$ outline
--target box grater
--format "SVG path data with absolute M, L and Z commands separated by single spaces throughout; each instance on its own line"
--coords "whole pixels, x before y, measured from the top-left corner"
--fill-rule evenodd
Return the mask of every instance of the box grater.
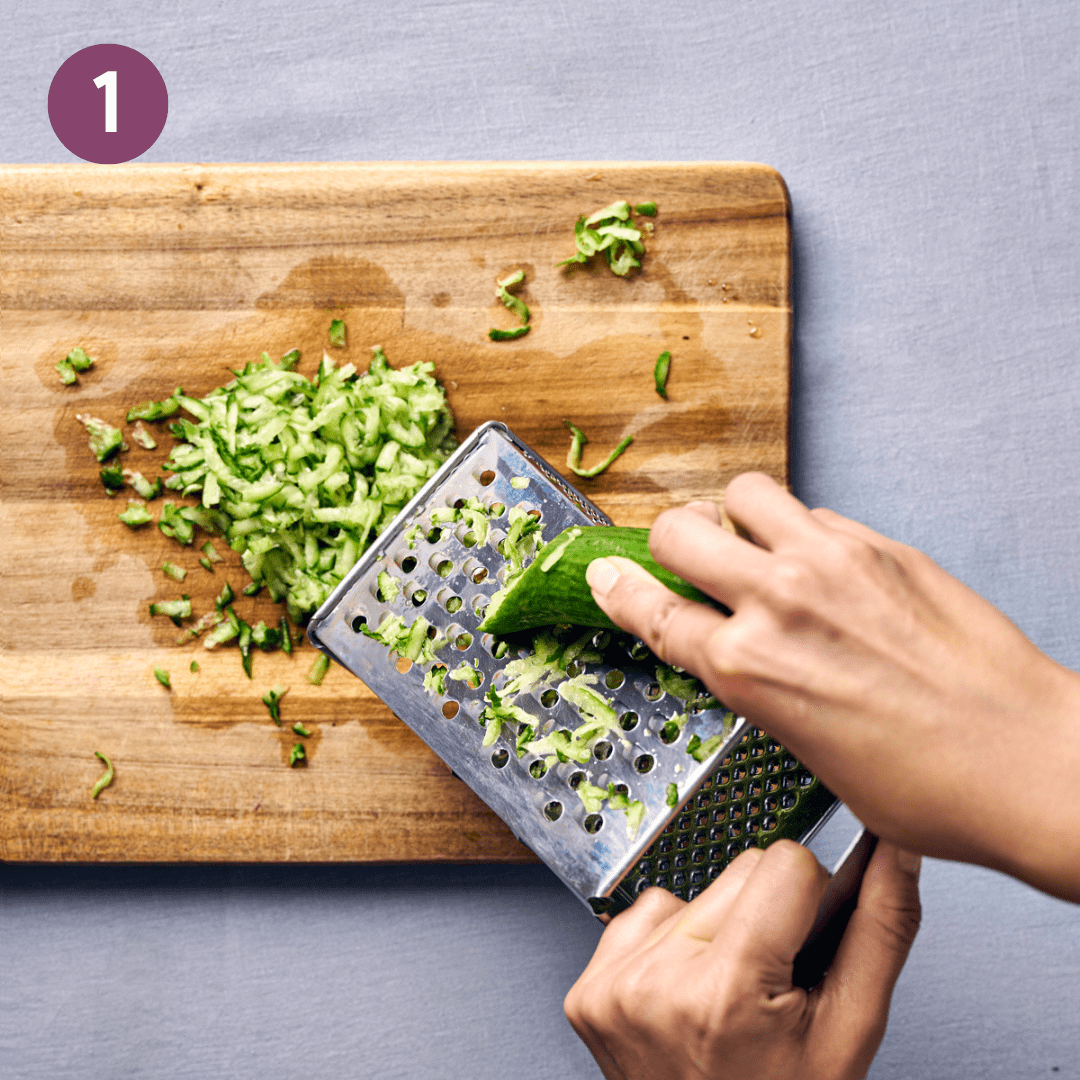
M 720 707 L 692 713 L 676 740 L 665 742 L 663 725 L 687 706 L 665 694 L 656 679 L 657 660 L 638 639 L 602 630 L 591 639 L 604 658 L 578 666 L 597 677 L 596 689 L 612 702 L 619 716 L 621 738 L 599 737 L 587 765 L 568 760 L 546 769 L 542 756 L 516 753 L 514 725 L 506 725 L 494 745 L 482 746 L 485 730 L 479 719 L 487 689 L 499 687 L 502 668 L 519 654 L 515 648 L 496 659 L 494 637 L 477 633 L 485 606 L 504 578 L 504 560 L 496 545 L 506 535 L 508 511 L 516 505 L 540 520 L 544 543 L 569 526 L 612 522 L 500 422 L 483 424 L 461 445 L 377 539 L 313 617 L 306 632 L 313 644 L 359 677 L 466 782 L 592 911 L 606 921 L 649 885 L 664 886 L 680 898 L 692 899 L 743 849 L 786 836 L 807 844 L 838 804 L 814 776 L 765 733 Z M 424 674 L 433 665 L 412 663 L 361 631 L 378 625 L 388 612 L 412 623 L 419 614 L 450 640 L 435 661 L 452 669 L 466 660 L 483 678 L 479 686 L 446 680 L 444 695 L 424 690 Z M 582 717 L 549 685 L 514 700 L 534 717 L 537 733 L 579 726 Z M 646 805 L 638 830 L 629 834 L 625 813 L 607 807 L 590 813 L 575 790 L 583 782 L 619 791 Z M 432 526 L 431 512 L 457 506 L 472 497 L 491 508 L 489 538 L 480 544 L 466 521 Z M 701 739 L 723 735 L 719 750 L 700 764 L 685 749 L 695 734 Z M 385 569 L 403 584 L 391 601 L 382 599 L 377 576 Z M 669 784 L 677 784 L 677 805 L 668 806 Z M 858 859 L 869 857 L 864 841 Z

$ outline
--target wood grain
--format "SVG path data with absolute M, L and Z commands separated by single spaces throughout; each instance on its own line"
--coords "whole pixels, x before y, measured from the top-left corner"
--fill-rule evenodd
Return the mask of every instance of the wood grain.
M 315 651 L 256 656 L 253 682 L 242 676 L 236 651 L 176 646 L 172 623 L 148 616 L 148 603 L 184 592 L 204 611 L 227 577 L 237 590 L 246 581 L 232 552 L 212 575 L 155 529 L 131 533 L 114 518 L 123 505 L 105 497 L 77 412 L 119 423 L 130 404 L 165 396 L 177 385 L 203 396 L 264 349 L 276 356 L 297 345 L 311 374 L 334 316 L 346 319 L 350 344 L 339 355 L 364 367 L 370 345 L 381 343 L 395 367 L 429 358 L 447 387 L 460 438 L 489 418 L 501 419 L 558 467 L 566 460 L 565 416 L 587 431 L 586 464 L 632 432 L 633 447 L 600 478 L 574 481 L 620 524 L 647 525 L 661 509 L 694 498 L 716 498 L 734 473 L 756 467 L 786 482 L 791 319 L 788 198 L 781 178 L 765 166 L 746 164 L 407 164 L 6 167 L 2 171 L 0 468 L 4 548 L 0 635 L 0 860 L 527 861 L 533 857 L 430 751 L 348 672 L 334 668 L 318 689 L 304 679 Z M 642 274 L 624 281 L 601 267 L 559 271 L 554 264 L 571 253 L 575 217 L 623 197 L 660 204 Z M 491 344 L 485 331 L 513 320 L 494 297 L 494 280 L 524 267 L 533 331 L 519 342 Z M 276 681 L 289 686 L 282 718 L 310 727 L 307 768 L 286 767 L 292 732 L 273 726 L 259 697 Z M 51 366 L 77 344 L 98 358 L 76 387 L 63 387 Z M 152 475 L 173 441 L 165 435 L 157 452 L 132 446 L 123 463 Z M 662 348 L 673 354 L 668 401 L 655 395 L 650 372 Z M 101 768 L 95 749 L 114 758 L 117 780 L 96 802 L 89 791 Z M 276 606 L 258 597 L 236 605 L 243 618 L 277 618 Z M 190 570 L 182 588 L 159 572 L 166 557 Z M 153 679 L 155 665 L 172 671 L 171 693 Z

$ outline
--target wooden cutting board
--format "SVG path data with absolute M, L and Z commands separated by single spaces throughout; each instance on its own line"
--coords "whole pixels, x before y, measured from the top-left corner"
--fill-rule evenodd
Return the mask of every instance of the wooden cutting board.
M 490 417 L 502 420 L 554 464 L 564 468 L 568 417 L 587 432 L 586 465 L 631 432 L 635 443 L 603 476 L 574 482 L 620 524 L 648 525 L 661 509 L 694 498 L 717 498 L 733 474 L 754 467 L 786 482 L 791 323 L 788 195 L 780 176 L 760 164 L 421 164 L 358 164 L 12 167 L 2 169 L 2 383 L 0 426 L 3 532 L 0 754 L 0 858 L 6 860 L 529 861 L 533 856 L 352 674 L 334 667 L 320 688 L 306 683 L 314 649 L 256 656 L 253 682 L 244 678 L 236 650 L 176 645 L 172 623 L 148 616 L 148 603 L 188 591 L 196 611 L 206 611 L 226 578 L 238 590 L 247 581 L 231 551 L 212 575 L 153 527 L 133 533 L 115 519 L 124 502 L 106 498 L 77 413 L 88 412 L 118 425 L 131 404 L 166 396 L 178 385 L 201 397 L 265 349 L 275 356 L 299 346 L 305 375 L 314 371 L 335 316 L 348 324 L 348 348 L 334 355 L 365 367 L 371 345 L 381 344 L 395 367 L 430 358 L 447 388 L 461 438 Z M 641 274 L 624 281 L 603 267 L 561 270 L 554 264 L 572 254 L 574 219 L 619 198 L 656 201 L 660 208 Z M 524 267 L 533 330 L 520 342 L 490 343 L 486 330 L 514 322 L 494 296 L 494 281 Z M 75 387 L 63 387 L 52 366 L 78 344 L 98 359 Z M 122 463 L 152 475 L 173 441 L 166 434 L 157 452 L 132 446 Z M 296 719 L 311 728 L 306 769 L 286 766 Z M 279 731 L 259 699 L 277 681 L 289 687 Z M 672 354 L 668 401 L 655 394 L 651 369 L 663 348 Z M 95 749 L 113 757 L 117 779 L 95 802 L 89 790 L 102 770 Z M 270 601 L 255 597 L 236 604 L 250 622 L 279 615 Z M 190 570 L 182 588 L 160 573 L 166 557 Z M 171 693 L 154 681 L 155 665 L 172 672 Z

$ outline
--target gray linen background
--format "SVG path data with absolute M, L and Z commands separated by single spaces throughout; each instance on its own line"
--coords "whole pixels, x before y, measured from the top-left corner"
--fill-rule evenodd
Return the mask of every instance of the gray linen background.
M 841 2 L 511 4 L 489 0 L 364 3 L 142 3 L 8 2 L 0 13 L 0 161 L 72 161 L 50 130 L 44 105 L 51 76 L 66 56 L 92 43 L 115 41 L 144 51 L 160 68 L 170 91 L 170 121 L 145 161 L 437 159 L 750 159 L 771 163 L 786 177 L 794 203 L 796 332 L 793 457 L 796 492 L 922 548 L 1005 611 L 1056 660 L 1080 668 L 1080 472 L 1078 344 L 1080 10 L 1073 0 Z M 7 1078 L 455 1078 L 568 1078 L 600 1075 L 561 1015 L 561 998 L 589 956 L 599 929 L 550 874 L 538 868 L 30 868 L 0 867 L 0 1076 Z M 987 871 L 931 861 L 924 870 L 925 925 L 897 989 L 889 1031 L 871 1077 L 937 1080 L 1080 1075 L 1080 911 Z M 1037 775 L 1000 779 L 1039 798 Z M 963 793 L 976 812 L 993 791 Z

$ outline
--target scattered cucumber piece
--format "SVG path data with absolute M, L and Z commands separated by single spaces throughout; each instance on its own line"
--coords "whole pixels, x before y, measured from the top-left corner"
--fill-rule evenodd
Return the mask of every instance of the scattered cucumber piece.
M 669 351 L 665 350 L 659 354 L 654 369 L 654 379 L 656 392 L 662 397 L 666 399 L 668 397 L 666 387 L 669 374 L 671 357 Z
M 329 668 L 329 658 L 324 654 L 320 654 L 315 660 L 308 672 L 307 677 L 309 683 L 317 686 L 321 685 L 326 674 Z
M 584 469 L 580 467 L 582 448 L 589 441 L 583 432 L 568 420 L 564 422 L 571 432 L 572 437 L 571 444 L 567 459 L 567 465 L 576 475 L 587 478 L 595 477 L 608 468 L 623 452 L 633 441 L 633 435 L 628 435 L 622 440 L 603 462 L 588 469 Z
M 105 765 L 106 769 L 105 773 L 97 780 L 92 789 L 92 798 L 97 799 L 101 792 L 112 784 L 114 777 L 114 768 L 110 759 L 104 754 L 99 751 L 95 751 L 95 756 L 101 760 Z

